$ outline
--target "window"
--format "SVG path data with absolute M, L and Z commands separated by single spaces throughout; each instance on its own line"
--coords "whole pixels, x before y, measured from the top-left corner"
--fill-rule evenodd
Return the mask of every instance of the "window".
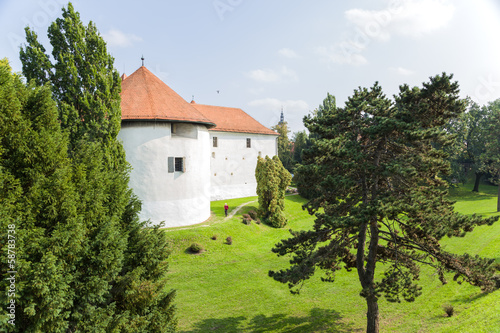
M 171 134 L 173 135 L 177 134 L 177 124 L 173 123 L 171 123 Z
M 213 147 L 218 147 L 218 142 L 217 137 L 213 137 Z
M 246 146 L 247 148 L 251 148 L 251 138 L 247 138 L 246 141 Z
M 180 172 L 184 172 L 184 158 L 180 157 L 175 157 L 175 171 Z
M 185 158 L 183 157 L 168 157 L 168 171 L 169 173 L 178 172 L 185 172 Z

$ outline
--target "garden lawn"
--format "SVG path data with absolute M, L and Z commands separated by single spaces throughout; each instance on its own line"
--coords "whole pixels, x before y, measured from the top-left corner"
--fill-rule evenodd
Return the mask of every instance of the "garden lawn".
M 301 208 L 306 201 L 299 196 L 286 196 L 286 212 L 289 223 L 285 229 L 275 229 L 263 224 L 244 225 L 241 221 L 241 214 L 257 208 L 256 197 L 212 202 L 212 217 L 204 223 L 189 227 L 165 229 L 171 242 L 172 252 L 169 261 L 169 286 L 177 291 L 176 301 L 180 332 L 365 332 L 366 301 L 359 296 L 360 287 L 356 272 L 339 271 L 335 283 L 325 283 L 320 281 L 321 272 L 305 283 L 299 295 L 291 295 L 286 285 L 279 283 L 268 277 L 268 270 L 277 270 L 287 267 L 289 258 L 276 256 L 270 250 L 277 242 L 289 236 L 288 228 L 296 230 L 312 228 L 314 218 Z M 390 303 L 381 298 L 379 304 L 381 319 L 380 324 L 381 332 L 500 332 L 500 291 L 484 294 L 477 288 L 465 284 L 459 285 L 449 276 L 449 283 L 443 286 L 429 268 L 422 268 L 420 283 L 423 287 L 423 294 L 413 303 Z M 450 252 L 477 254 L 494 258 L 500 263 L 500 222 L 492 226 L 479 227 L 464 238 L 447 239 L 442 242 Z M 466 214 L 478 213 L 484 215 L 496 214 L 496 187 L 482 185 L 480 194 L 473 194 L 468 188 L 460 187 L 450 192 L 458 210 Z M 226 201 L 232 209 L 249 201 L 256 201 L 243 207 L 233 218 L 224 219 L 223 205 Z M 206 250 L 199 254 L 191 254 L 187 249 L 194 242 L 201 244 Z M 453 306 L 455 314 L 451 317 L 446 316 L 442 306 L 447 304 Z M 229 235 L 233 241 L 232 246 L 225 243 Z M 382 272 L 383 267 L 378 265 L 378 274 Z

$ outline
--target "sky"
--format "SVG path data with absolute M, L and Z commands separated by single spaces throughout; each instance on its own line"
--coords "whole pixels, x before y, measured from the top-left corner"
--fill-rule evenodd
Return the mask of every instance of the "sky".
M 342 106 L 357 87 L 371 87 L 377 80 L 389 98 L 397 93 L 400 85 L 420 86 L 431 77 L 445 72 L 452 73 L 461 86 L 461 97 L 470 97 L 482 106 L 500 97 L 500 2 L 496 0 L 357 0 L 345 1 L 319 0 L 311 1 L 287 0 L 135 0 L 73 0 L 73 5 L 84 23 L 94 22 L 106 42 L 118 72 L 129 75 L 140 67 L 143 55 L 145 66 L 187 101 L 194 99 L 196 103 L 241 108 L 268 128 L 277 124 L 282 108 L 291 133 L 304 130 L 302 119 L 321 104 L 328 92 L 336 97 L 338 106 Z M 31 26 L 49 51 L 50 46 L 46 37 L 48 25 L 61 15 L 61 8 L 68 3 L 62 0 L 0 0 L 0 58 L 7 57 L 14 71 L 20 72 L 19 48 L 25 42 L 24 27 Z

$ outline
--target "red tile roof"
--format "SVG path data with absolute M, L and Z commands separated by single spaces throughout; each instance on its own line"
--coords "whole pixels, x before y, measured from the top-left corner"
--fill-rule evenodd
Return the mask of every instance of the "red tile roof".
M 144 66 L 142 66 L 131 75 L 122 80 L 122 86 L 121 99 L 122 120 L 167 120 L 172 121 L 201 123 L 210 126 L 216 125 L 204 116 L 170 88 Z
M 218 131 L 275 135 L 279 134 L 261 124 L 242 110 L 238 108 L 234 108 L 204 105 L 186 101 L 146 68 L 143 66 L 129 76 L 123 75 L 121 98 L 122 120 L 159 120 L 200 123 L 208 125 L 212 131 Z
M 234 132 L 243 133 L 250 133 L 274 135 L 279 135 L 278 133 L 264 126 L 257 121 L 242 110 L 238 108 L 223 107 L 198 104 L 193 101 L 190 103 L 206 117 L 212 120 L 217 126 L 209 130 L 214 131 Z

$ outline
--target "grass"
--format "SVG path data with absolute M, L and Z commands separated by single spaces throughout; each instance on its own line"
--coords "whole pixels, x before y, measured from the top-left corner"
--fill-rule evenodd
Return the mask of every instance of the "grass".
M 297 230 L 311 228 L 314 219 L 300 208 L 306 201 L 298 196 L 287 196 L 286 201 L 286 211 L 289 222 L 287 229 L 275 229 L 263 224 L 244 225 L 240 215 L 258 207 L 256 201 L 245 206 L 232 218 L 225 220 L 223 206 L 226 201 L 232 209 L 246 202 L 255 201 L 257 197 L 212 202 L 212 218 L 205 223 L 187 228 L 165 229 L 172 244 L 169 273 L 169 286 L 177 291 L 176 301 L 180 332 L 364 332 L 366 307 L 364 299 L 359 296 L 360 286 L 355 272 L 340 271 L 334 283 L 325 283 L 320 281 L 321 272 L 305 283 L 300 295 L 291 295 L 286 285 L 281 284 L 268 277 L 268 271 L 287 267 L 289 258 L 278 257 L 270 251 L 274 244 L 289 236 L 288 228 Z M 380 299 L 381 331 L 386 332 L 500 332 L 500 291 L 484 294 L 477 288 L 466 284 L 458 285 L 449 276 L 449 283 L 443 286 L 431 270 L 424 268 L 421 275 L 422 295 L 415 302 L 395 304 Z M 457 253 L 467 252 L 495 258 L 500 263 L 500 222 L 492 226 L 481 226 L 465 237 L 443 240 L 447 250 Z M 471 193 L 469 188 L 460 187 L 451 192 L 458 211 L 468 214 L 476 213 L 484 215 L 496 214 L 496 187 L 482 185 L 478 194 Z M 206 250 L 200 254 L 192 254 L 188 249 L 192 243 L 199 243 Z M 448 318 L 443 309 L 445 303 L 454 307 L 454 315 Z M 229 235 L 233 241 L 232 246 L 224 243 Z M 210 239 L 215 235 L 217 240 Z

